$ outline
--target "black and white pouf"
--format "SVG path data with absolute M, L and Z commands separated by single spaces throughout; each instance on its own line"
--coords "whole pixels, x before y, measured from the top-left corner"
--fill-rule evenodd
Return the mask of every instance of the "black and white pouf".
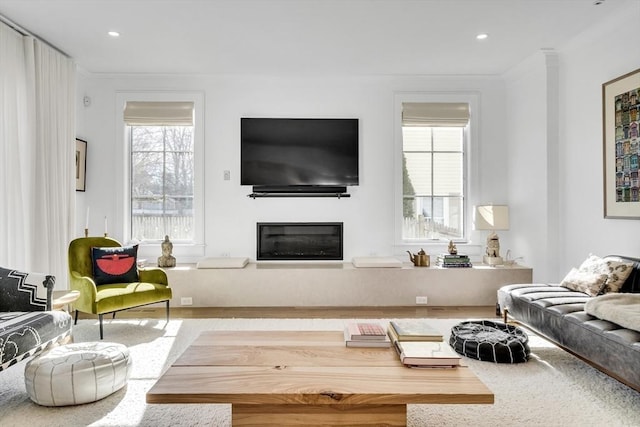
M 530 353 L 527 334 L 521 328 L 503 323 L 486 320 L 473 320 L 459 323 L 452 328 L 449 343 L 456 352 L 462 355 L 473 359 L 498 363 L 521 363 L 527 361 Z

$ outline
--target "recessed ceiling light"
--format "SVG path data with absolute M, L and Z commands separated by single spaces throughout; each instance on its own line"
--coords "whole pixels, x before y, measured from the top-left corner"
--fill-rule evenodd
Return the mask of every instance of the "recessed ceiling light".
M 481 40 L 487 39 L 488 38 L 488 34 L 486 33 L 481 33 L 476 36 L 476 39 Z
M 109 36 L 114 37 L 119 37 L 120 35 L 120 33 L 116 31 L 109 31 L 108 34 Z

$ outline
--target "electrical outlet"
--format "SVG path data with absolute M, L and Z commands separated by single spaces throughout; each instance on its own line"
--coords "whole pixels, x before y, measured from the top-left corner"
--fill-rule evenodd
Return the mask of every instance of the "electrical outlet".
M 225 181 L 229 181 L 230 179 L 230 171 L 228 170 L 224 170 L 223 174 L 223 178 Z
M 222 252 L 221 255 L 223 257 L 230 257 L 230 253 L 228 252 Z
M 181 299 L 180 301 L 182 306 L 188 306 L 193 305 L 193 298 L 191 297 L 181 297 Z
M 428 297 L 426 296 L 417 296 L 416 299 L 416 304 L 420 304 L 424 305 L 428 303 Z

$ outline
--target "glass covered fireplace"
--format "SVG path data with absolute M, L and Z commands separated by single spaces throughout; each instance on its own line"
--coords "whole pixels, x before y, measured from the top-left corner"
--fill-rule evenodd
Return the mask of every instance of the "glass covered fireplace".
M 313 222 L 311 223 L 257 223 L 257 260 L 343 260 L 343 222 Z

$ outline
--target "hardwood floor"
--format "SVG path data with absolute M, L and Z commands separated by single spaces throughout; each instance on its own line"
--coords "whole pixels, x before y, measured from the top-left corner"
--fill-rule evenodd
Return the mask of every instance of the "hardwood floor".
M 436 307 L 415 306 L 389 307 L 374 306 L 370 307 L 171 307 L 170 318 L 428 318 L 497 318 L 494 306 L 458 306 Z M 165 318 L 165 307 L 141 307 L 122 311 L 117 313 L 115 318 Z M 83 319 L 95 318 L 95 316 L 80 313 L 78 318 Z

